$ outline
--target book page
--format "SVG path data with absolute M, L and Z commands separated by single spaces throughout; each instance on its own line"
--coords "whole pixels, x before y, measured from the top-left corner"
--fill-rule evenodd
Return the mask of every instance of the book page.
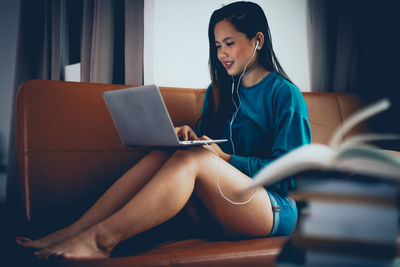
M 383 99 L 375 103 L 370 105 L 363 108 L 346 119 L 343 123 L 334 133 L 331 139 L 330 143 L 330 147 L 336 149 L 339 145 L 344 135 L 352 128 L 356 125 L 370 117 L 371 117 L 389 108 L 390 106 L 390 101 L 387 99 Z
M 335 155 L 334 164 L 333 164 L 335 169 L 343 171 L 356 173 L 365 175 L 391 179 L 398 182 L 400 181 L 400 157 L 392 155 L 374 147 L 366 145 L 360 145 L 344 149 Z
M 377 180 L 371 181 L 362 180 L 365 177 L 355 178 L 361 180 L 350 179 L 341 179 L 334 176 L 333 177 L 315 178 L 311 178 L 304 177 L 303 180 L 312 180 L 302 186 L 302 183 L 296 183 L 296 191 L 291 193 L 290 196 L 301 194 L 305 200 L 309 196 L 313 196 L 317 194 L 323 195 L 328 197 L 333 196 L 340 198 L 347 197 L 351 197 L 358 198 L 363 197 L 363 198 L 391 200 L 394 202 L 397 195 L 397 187 L 390 183 L 377 182 Z
M 250 189 L 262 185 L 270 185 L 282 179 L 295 174 L 301 171 L 312 169 L 323 169 L 329 167 L 333 158 L 334 152 L 330 147 L 320 144 L 311 144 L 296 149 L 286 154 L 274 161 L 264 168 L 254 177 L 254 181 Z
M 254 181 L 249 188 L 243 191 L 243 193 L 247 192 L 255 187 L 263 185 L 268 186 L 278 181 L 303 171 L 315 169 L 327 169 L 358 173 L 370 176 L 397 178 L 400 181 L 399 172 L 400 165 L 394 156 L 387 156 L 379 153 L 377 148 L 365 149 L 359 148 L 361 141 L 376 139 L 388 139 L 397 138 L 397 135 L 363 135 L 354 138 L 340 148 L 340 142 L 344 134 L 358 123 L 372 116 L 389 108 L 390 104 L 389 99 L 383 99 L 377 103 L 367 106 L 348 118 L 334 133 L 329 146 L 318 144 L 305 145 L 286 154 L 275 160 L 265 167 L 254 177 Z M 350 145 L 355 143 L 356 147 Z
M 350 137 L 340 144 L 338 149 L 340 150 L 345 149 L 349 147 L 353 147 L 358 145 L 363 144 L 374 141 L 394 140 L 398 140 L 400 139 L 400 135 L 396 134 L 358 134 Z

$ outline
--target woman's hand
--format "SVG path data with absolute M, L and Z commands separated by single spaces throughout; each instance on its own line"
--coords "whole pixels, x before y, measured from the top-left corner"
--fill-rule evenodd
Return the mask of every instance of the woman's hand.
M 194 131 L 192 130 L 190 126 L 185 125 L 180 127 L 175 127 L 175 131 L 179 139 L 184 141 L 193 140 L 197 140 L 198 138 Z
M 228 154 L 222 151 L 220 147 L 216 144 L 215 143 L 213 144 L 209 144 L 205 146 L 206 148 L 211 150 L 211 149 L 218 154 L 218 156 L 224 160 L 229 163 L 230 161 L 231 155 Z M 210 138 L 204 135 L 200 137 L 199 140 L 211 140 Z

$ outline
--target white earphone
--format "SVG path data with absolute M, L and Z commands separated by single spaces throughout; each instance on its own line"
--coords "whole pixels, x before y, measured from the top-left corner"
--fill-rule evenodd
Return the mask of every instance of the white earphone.
M 234 86 L 234 78 L 232 75 L 232 101 L 235 106 L 236 110 L 233 114 L 230 123 L 230 138 L 229 138 L 232 146 L 233 154 L 235 155 L 236 153 L 234 144 L 232 138 L 232 126 L 235 119 L 239 111 L 241 104 L 239 93 L 239 88 L 240 82 L 242 77 L 246 71 L 248 65 L 254 57 L 256 52 L 256 50 L 261 50 L 261 47 L 259 47 L 259 40 L 257 40 L 257 42 L 253 52 L 253 54 L 245 66 L 243 71 L 239 78 L 237 86 L 237 98 L 238 96 L 239 105 L 236 104 L 233 97 L 235 87 Z M 248 203 L 254 198 L 256 191 L 257 193 L 257 188 L 255 189 L 253 193 L 246 201 L 242 202 L 237 202 L 233 201 L 226 196 L 224 194 L 221 188 L 220 183 L 220 177 L 219 168 L 220 170 L 220 165 L 218 162 L 218 166 L 217 183 L 218 189 L 223 198 L 232 204 L 239 205 L 243 205 Z M 218 153 L 216 152 L 207 144 L 207 145 L 214 154 L 218 157 Z
M 258 39 L 252 55 L 251 57 L 245 66 L 243 71 L 239 78 L 236 90 L 239 103 L 239 105 L 237 105 L 233 98 L 233 96 L 235 89 L 234 82 L 234 78 L 232 75 L 232 101 L 235 106 L 236 110 L 233 114 L 231 119 L 230 126 L 230 141 L 232 146 L 233 154 L 235 155 L 236 153 L 234 144 L 232 138 L 232 126 L 235 119 L 239 111 L 241 105 L 239 93 L 239 88 L 242 76 L 243 76 L 246 71 L 248 65 L 251 61 L 255 55 L 256 51 L 257 50 L 261 50 L 261 48 L 259 45 L 259 41 Z

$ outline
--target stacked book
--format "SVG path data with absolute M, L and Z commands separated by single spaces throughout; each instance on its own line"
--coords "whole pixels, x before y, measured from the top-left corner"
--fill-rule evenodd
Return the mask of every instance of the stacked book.
M 298 176 L 298 188 L 291 195 L 299 205 L 299 223 L 279 256 L 277 266 L 394 266 L 397 253 L 398 224 L 399 220 L 398 205 L 398 183 L 380 178 L 346 174 L 337 172 L 316 172 L 312 173 L 305 173 Z
M 306 145 L 290 152 L 268 165 L 258 173 L 248 191 L 259 185 L 270 185 L 288 177 L 296 177 L 297 189 L 289 195 L 297 201 L 299 208 L 299 218 L 297 226 L 278 258 L 277 266 L 391 266 L 396 264 L 399 212 L 400 156 L 389 153 L 369 144 L 370 141 L 390 139 L 399 139 L 399 135 L 379 134 L 368 134 L 356 135 L 344 140 L 344 136 L 353 126 L 370 117 L 388 108 L 391 103 L 387 100 L 383 100 L 373 105 L 368 106 L 348 118 L 334 134 L 329 145 L 317 144 Z

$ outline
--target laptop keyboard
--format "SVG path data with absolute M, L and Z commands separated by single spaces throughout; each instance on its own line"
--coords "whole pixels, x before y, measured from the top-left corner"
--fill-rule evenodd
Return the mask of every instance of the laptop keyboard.
M 189 144 L 204 143 L 205 145 L 206 141 L 206 140 L 190 140 L 186 141 L 178 141 L 182 144 Z

